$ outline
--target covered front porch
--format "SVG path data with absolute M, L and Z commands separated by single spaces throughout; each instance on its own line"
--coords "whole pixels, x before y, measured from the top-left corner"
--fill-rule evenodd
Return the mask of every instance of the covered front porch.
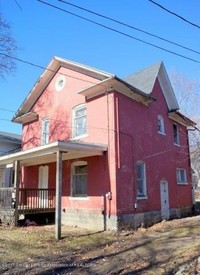
M 63 160 L 70 160 L 83 158 L 93 156 L 102 156 L 107 149 L 107 145 L 92 144 L 86 143 L 57 141 L 55 142 L 40 146 L 24 151 L 0 157 L 0 165 L 3 165 L 13 163 L 14 171 L 14 186 L 9 188 L 0 188 L 0 209 L 3 210 L 7 209 L 13 213 L 14 222 L 16 226 L 20 216 L 22 215 L 34 213 L 55 212 L 55 233 L 56 239 L 61 239 L 61 209 L 62 187 L 62 166 Z M 55 188 L 31 188 L 26 186 L 22 186 L 22 179 L 21 181 L 23 167 L 38 165 L 44 165 L 48 163 L 56 163 L 56 169 Z

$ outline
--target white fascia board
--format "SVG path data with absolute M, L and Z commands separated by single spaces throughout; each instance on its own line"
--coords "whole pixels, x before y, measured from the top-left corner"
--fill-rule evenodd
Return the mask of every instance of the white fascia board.
M 60 151 L 67 153 L 68 152 L 81 152 L 88 154 L 90 151 L 91 155 L 102 155 L 104 151 L 107 151 L 107 145 L 92 144 L 82 143 L 77 143 L 56 141 L 56 142 L 51 143 L 26 150 L 0 157 L 0 165 L 10 163 L 16 160 L 20 160 L 19 161 L 33 158 L 37 157 L 41 157 L 45 155 L 51 154 Z
M 169 111 L 174 110 L 178 110 L 179 108 L 179 106 L 176 98 L 170 81 L 167 73 L 163 64 L 162 64 L 158 74 L 158 80 L 164 95 Z
M 196 127 L 196 123 L 192 121 L 188 118 L 184 116 L 178 112 L 175 111 L 173 112 L 168 113 L 168 117 L 172 120 L 178 123 L 187 127 L 191 127 L 195 128 Z
M 113 75 L 113 74 L 97 69 L 80 63 L 72 61 L 55 56 L 54 59 L 60 62 L 60 66 L 63 67 L 76 71 L 81 73 L 86 74 L 90 76 L 98 79 L 103 80 L 106 78 L 112 77 Z
M 91 85 L 87 88 L 85 88 L 77 92 L 77 93 L 82 95 L 89 99 L 99 95 L 108 91 L 110 88 L 113 82 L 113 77 L 111 77 L 109 78 L 104 80 L 98 83 Z

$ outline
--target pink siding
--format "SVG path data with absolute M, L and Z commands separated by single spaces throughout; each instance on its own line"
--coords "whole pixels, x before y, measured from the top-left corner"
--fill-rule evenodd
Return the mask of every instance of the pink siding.
M 60 71 L 76 78 L 66 77 L 66 83 L 64 89 L 60 91 L 55 91 L 55 81 L 59 75 L 55 77 L 45 90 L 31 110 L 39 114 L 39 120 L 23 126 L 23 150 L 41 145 L 41 120 L 46 117 L 50 117 L 50 142 L 58 140 L 68 140 L 72 138 L 72 109 L 76 106 L 82 103 L 87 103 L 87 126 L 88 132 L 87 136 L 81 139 L 81 141 L 100 144 L 111 144 L 108 153 L 105 153 L 105 157 L 92 157 L 78 160 L 88 160 L 88 200 L 74 200 L 70 198 L 70 193 L 71 161 L 63 161 L 63 208 L 72 208 L 77 207 L 103 209 L 103 197 L 108 192 L 112 190 L 113 199 L 109 207 L 110 213 L 116 213 L 116 188 L 115 184 L 116 180 L 114 142 L 115 130 L 113 104 L 113 93 L 107 95 L 106 93 L 92 99 L 86 101 L 84 96 L 78 94 L 77 92 L 90 85 L 99 81 L 79 73 L 62 68 Z M 38 187 L 38 172 L 39 166 L 32 166 L 24 169 L 26 173 L 32 176 L 25 177 L 26 182 L 22 183 L 27 187 Z M 49 164 L 49 187 L 55 187 L 55 164 Z M 88 80 L 89 82 L 82 81 L 82 79 Z
M 151 103 L 149 107 L 143 106 L 120 94 L 116 94 L 116 106 L 119 110 L 119 123 L 118 127 L 120 130 L 118 142 L 119 144 L 117 178 L 117 205 L 118 213 L 136 213 L 154 210 L 160 210 L 161 206 L 160 201 L 160 180 L 167 180 L 169 187 L 169 202 L 170 208 L 177 208 L 181 206 L 190 206 L 192 202 L 191 191 L 191 182 L 189 164 L 187 137 L 186 126 L 178 125 L 180 133 L 180 146 L 174 145 L 173 138 L 173 121 L 168 118 L 168 112 L 165 100 L 160 88 L 158 80 L 151 95 L 157 100 L 153 103 Z M 147 186 L 147 195 L 148 199 L 137 200 L 136 195 L 136 176 L 135 165 L 137 160 L 143 160 L 146 164 Z M 178 185 L 176 179 L 176 168 L 181 168 L 186 169 L 188 182 L 188 185 Z M 166 135 L 162 135 L 157 132 L 157 117 L 160 113 L 164 119 L 165 131 Z M 138 205 L 138 209 L 134 209 L 135 201 Z
M 98 83 L 98 80 L 61 67 L 60 72 L 71 75 L 66 78 L 66 83 L 63 91 L 55 92 L 55 82 L 58 75 L 53 78 L 31 110 L 39 114 L 39 120 L 23 126 L 23 150 L 41 145 L 41 120 L 48 116 L 50 120 L 50 142 L 61 140 L 70 140 L 72 136 L 72 109 L 82 103 L 87 103 L 87 121 L 88 135 L 80 140 L 86 142 L 107 144 L 109 148 L 104 156 L 78 159 L 88 161 L 88 199 L 75 199 L 70 197 L 71 165 L 74 160 L 63 162 L 63 185 L 62 208 L 77 209 L 81 208 L 88 209 L 104 209 L 104 197 L 107 192 L 112 192 L 112 197 L 107 210 L 111 214 L 131 214 L 154 210 L 160 210 L 160 180 L 167 180 L 169 187 L 169 200 L 170 208 L 192 205 L 191 198 L 188 194 L 191 189 L 187 141 L 187 132 L 184 126 L 179 125 L 181 133 L 180 138 L 180 146 L 175 146 L 173 142 L 173 121 L 168 118 L 168 112 L 165 100 L 157 80 L 152 95 L 156 100 L 147 107 L 117 92 L 106 93 L 88 100 L 77 92 L 92 84 L 81 80 L 81 78 L 93 83 Z M 138 209 L 133 209 L 136 202 L 136 176 L 135 165 L 137 160 L 142 160 L 146 162 L 147 185 L 147 199 L 138 201 Z M 38 166 L 25 167 L 22 185 L 33 188 L 38 186 Z M 176 168 L 184 168 L 187 172 L 188 185 L 180 186 L 176 184 Z M 56 170 L 55 163 L 50 163 L 49 168 L 49 187 L 55 187 L 55 176 Z M 157 134 L 157 115 L 163 115 L 166 135 Z
M 31 111 L 35 112 L 39 114 L 39 120 L 31 124 L 24 125 L 23 130 L 23 137 L 22 142 L 23 150 L 37 146 L 41 144 L 41 120 L 46 117 L 49 117 L 50 121 L 50 131 L 51 133 L 50 142 L 58 140 L 67 140 L 71 138 L 71 121 L 72 109 L 76 106 L 82 103 L 85 103 L 85 99 L 84 96 L 78 94 L 77 92 L 89 86 L 100 81 L 90 77 L 71 70 L 64 68 L 62 68 L 58 71 L 66 75 L 70 75 L 70 77 L 66 77 L 66 83 L 62 91 L 55 91 L 55 85 L 56 79 L 61 75 L 57 74 L 46 88 L 43 93 L 37 101 L 33 107 Z

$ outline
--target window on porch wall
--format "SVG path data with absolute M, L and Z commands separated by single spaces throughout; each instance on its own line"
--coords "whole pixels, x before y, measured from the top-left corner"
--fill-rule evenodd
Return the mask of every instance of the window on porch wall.
M 72 164 L 71 188 L 71 196 L 74 197 L 86 197 L 87 195 L 87 162 L 78 162 Z
M 14 185 L 14 173 L 13 166 L 14 165 L 10 164 L 8 165 L 7 165 L 5 169 L 4 180 L 4 186 L 2 187 L 13 187 Z
M 49 141 L 49 120 L 50 119 L 46 118 L 42 120 L 42 128 L 41 141 L 41 145 L 47 144 Z

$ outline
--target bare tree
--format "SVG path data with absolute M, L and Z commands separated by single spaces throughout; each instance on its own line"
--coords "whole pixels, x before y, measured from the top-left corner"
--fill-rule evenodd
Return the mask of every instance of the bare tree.
M 194 120 L 200 117 L 198 101 L 200 94 L 200 84 L 198 80 L 193 79 L 189 78 L 183 74 L 175 71 L 171 71 L 170 74 L 170 79 L 173 87 L 180 107 L 180 111 L 185 115 Z
M 16 66 L 15 59 L 12 58 L 15 57 L 15 56 L 17 48 L 16 43 L 13 37 L 12 36 L 10 24 L 3 18 L 2 14 L 0 14 L 0 77 L 2 78 L 7 74 L 10 72 L 14 71 L 16 68 Z
M 180 108 L 181 112 L 192 120 L 197 123 L 197 129 L 200 129 L 200 114 L 199 110 L 200 110 L 199 106 L 200 90 L 200 83 L 198 80 L 190 79 L 181 73 L 174 71 L 170 71 L 170 79 L 176 95 Z M 189 138 L 190 152 L 191 164 L 193 171 L 193 181 L 196 186 L 200 180 L 200 131 L 192 129 L 189 132 Z

